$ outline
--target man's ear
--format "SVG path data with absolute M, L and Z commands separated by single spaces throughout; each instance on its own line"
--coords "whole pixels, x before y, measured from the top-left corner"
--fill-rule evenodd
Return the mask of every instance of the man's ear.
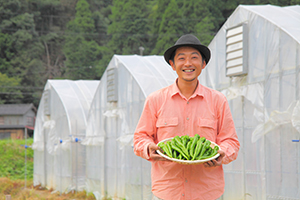
M 175 67 L 175 65 L 173 61 L 171 60 L 169 60 L 169 62 L 171 66 L 174 71 L 176 70 Z
M 206 66 L 206 61 L 203 61 L 202 64 L 202 68 L 203 70 Z

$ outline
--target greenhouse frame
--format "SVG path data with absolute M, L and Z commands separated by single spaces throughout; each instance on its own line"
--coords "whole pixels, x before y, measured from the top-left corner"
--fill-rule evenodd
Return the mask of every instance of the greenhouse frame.
M 212 53 L 212 57 L 206 68 L 199 77 L 200 83 L 220 91 L 226 95 L 230 105 L 241 146 L 240 152 L 237 160 L 228 165 L 224 165 L 225 181 L 225 192 L 222 198 L 230 200 L 241 199 L 300 199 L 300 145 L 299 141 L 300 135 L 300 81 L 300 6 L 281 7 L 268 5 L 256 6 L 248 6 L 240 5 L 227 20 L 209 45 Z
M 60 192 L 79 191 L 85 189 L 85 146 L 78 143 L 85 138 L 85 134 L 87 117 L 94 94 L 98 86 L 100 81 L 94 81 L 80 80 L 76 81 L 68 80 L 48 80 L 45 86 L 39 105 L 35 123 L 34 140 L 32 147 L 34 150 L 34 185 L 48 188 Z

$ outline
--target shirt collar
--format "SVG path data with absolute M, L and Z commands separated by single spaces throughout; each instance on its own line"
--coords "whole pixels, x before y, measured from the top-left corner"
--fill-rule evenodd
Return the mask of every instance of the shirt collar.
M 199 79 L 198 81 L 197 79 L 198 83 L 197 87 L 194 93 L 191 97 L 192 98 L 193 98 L 198 95 L 199 96 L 205 97 L 204 96 L 203 89 L 203 86 L 199 83 Z M 177 85 L 177 81 L 178 77 L 175 82 L 172 84 L 170 89 L 171 91 L 171 93 L 170 93 L 172 97 L 177 94 L 180 94 L 182 96 L 179 89 Z

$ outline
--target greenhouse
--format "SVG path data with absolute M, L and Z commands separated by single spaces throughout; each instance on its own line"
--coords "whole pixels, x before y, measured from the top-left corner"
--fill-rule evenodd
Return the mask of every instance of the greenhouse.
M 97 199 L 101 199 L 105 197 L 116 199 L 129 199 L 133 200 L 152 199 L 150 170 L 152 165 L 147 161 L 135 155 L 133 151 L 133 135 L 147 96 L 152 92 L 171 84 L 176 80 L 177 75 L 172 69 L 164 60 L 162 56 L 146 56 L 130 55 L 126 56 L 114 55 L 109 64 L 102 78 L 92 103 L 87 122 L 86 137 L 81 144 L 86 146 L 86 186 L 87 192 L 93 192 Z
M 300 199 L 300 101 L 300 23 L 300 6 L 279 7 L 270 5 L 258 6 L 246 6 L 240 5 L 230 16 L 209 45 L 212 52 L 211 60 L 199 78 L 202 84 L 220 91 L 226 95 L 230 105 L 241 146 L 240 152 L 237 160 L 228 165 L 224 165 L 225 179 L 225 192 L 221 199 Z
M 100 82 L 101 81 L 92 81 L 80 80 L 76 81 L 66 80 L 48 80 L 45 86 L 41 100 L 38 108 L 35 125 L 34 140 L 32 147 L 34 150 L 34 186 L 38 185 L 61 192 L 68 192 L 74 190 L 83 190 L 85 186 L 85 147 L 79 144 L 85 137 L 85 133 L 87 117 L 94 94 Z

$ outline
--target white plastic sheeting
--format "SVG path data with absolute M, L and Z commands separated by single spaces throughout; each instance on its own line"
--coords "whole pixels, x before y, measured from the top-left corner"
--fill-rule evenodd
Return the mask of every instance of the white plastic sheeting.
M 241 199 L 300 199 L 300 145 L 299 141 L 300 135 L 300 81 L 300 6 L 280 7 L 268 5 L 256 6 L 246 6 L 240 5 L 232 14 L 217 34 L 209 46 L 212 51 L 212 58 L 208 65 L 199 78 L 201 83 L 224 93 L 228 97 L 241 146 L 240 152 L 237 160 L 230 164 L 224 166 L 226 183 L 225 192 L 222 198 L 230 200 Z M 247 22 L 248 30 L 248 44 L 247 48 L 248 54 L 248 74 L 241 77 L 225 77 L 226 59 L 226 30 L 241 24 Z
M 87 192 L 93 192 L 97 199 L 99 200 L 106 196 L 115 199 L 122 199 L 139 200 L 152 198 L 151 187 L 151 163 L 135 155 L 133 151 L 133 134 L 143 108 L 145 99 L 150 93 L 174 83 L 177 77 L 176 73 L 172 69 L 164 60 L 163 56 L 146 56 L 130 55 L 128 56 L 114 55 L 101 79 L 101 82 L 95 94 L 88 117 L 86 133 L 86 137 L 82 144 L 86 145 L 86 186 Z M 113 68 L 116 68 L 117 78 L 117 89 L 118 99 L 114 102 L 108 102 L 107 93 L 107 71 Z
M 34 185 L 41 185 L 45 187 L 50 188 L 60 192 L 67 192 L 71 190 L 83 190 L 85 185 L 85 147 L 81 145 L 77 142 L 85 138 L 86 118 L 89 111 L 91 102 L 98 85 L 100 81 L 91 81 L 81 80 L 77 81 L 65 80 L 48 80 L 45 86 L 43 94 L 39 106 L 35 123 L 34 140 L 32 147 L 34 150 Z

